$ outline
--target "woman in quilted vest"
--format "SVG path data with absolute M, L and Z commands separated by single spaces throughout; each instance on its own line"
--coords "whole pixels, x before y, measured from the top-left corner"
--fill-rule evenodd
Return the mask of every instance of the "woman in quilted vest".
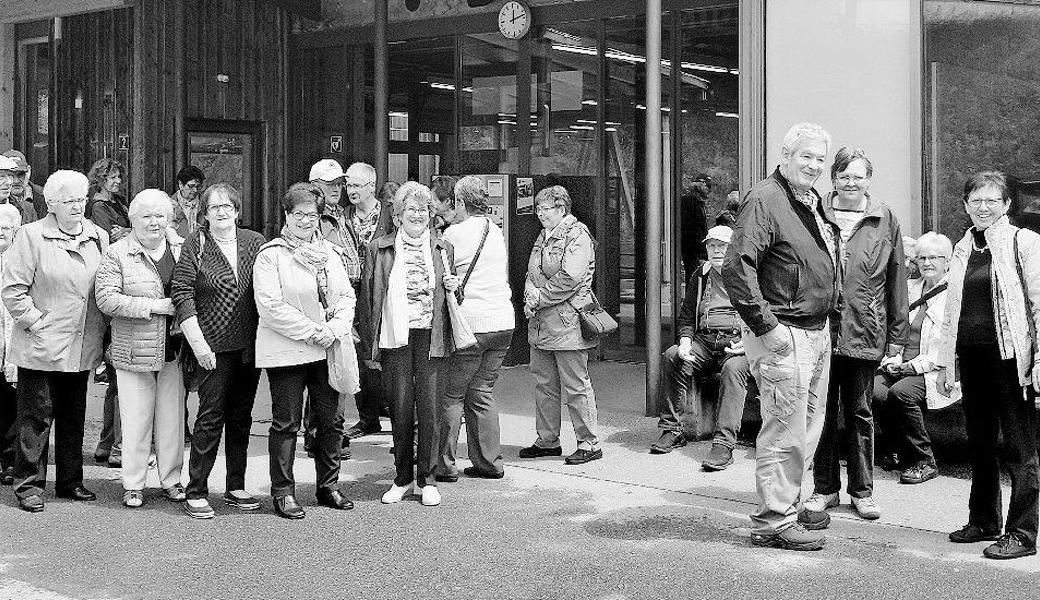
M 123 448 L 122 480 L 124 489 L 123 504 L 130 508 L 142 506 L 150 451 L 154 440 L 157 469 L 165 498 L 178 503 L 187 497 L 180 482 L 183 463 L 184 413 L 182 375 L 177 361 L 180 339 L 173 317 L 175 311 L 170 292 L 174 269 L 183 241 L 169 225 L 172 217 L 172 201 L 164 191 L 149 189 L 136 194 L 128 210 L 131 232 L 107 249 L 98 268 L 95 285 L 99 310 L 111 317 L 111 359 L 119 382 Z

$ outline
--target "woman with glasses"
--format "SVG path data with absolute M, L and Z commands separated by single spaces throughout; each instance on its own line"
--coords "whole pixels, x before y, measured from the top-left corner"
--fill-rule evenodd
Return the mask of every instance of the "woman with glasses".
M 9 349 L 11 362 L 18 366 L 17 381 L 18 427 L 14 476 L 15 491 L 22 509 L 31 513 L 44 511 L 43 493 L 46 482 L 48 440 L 53 423 L 55 430 L 56 495 L 79 501 L 95 500 L 96 496 L 83 486 L 82 449 L 88 374 L 101 363 L 104 320 L 94 298 L 94 277 L 109 239 L 107 233 L 82 216 L 88 191 L 88 179 L 78 171 L 58 170 L 47 179 L 44 189 L 49 215 L 22 227 L 4 258 L 2 298 L 14 321 Z
M 271 491 L 276 512 L 287 519 L 302 519 L 306 514 L 297 499 L 293 472 L 297 435 L 301 426 L 305 389 L 311 404 L 313 424 L 316 428 L 314 455 L 318 504 L 341 510 L 353 508 L 353 503 L 345 498 L 339 489 L 340 451 L 343 435 L 343 397 L 330 385 L 327 350 L 335 343 L 353 344 L 350 334 L 355 310 L 355 294 L 342 259 L 342 249 L 323 237 L 318 228 L 325 201 L 321 190 L 309 183 L 297 183 L 290 187 L 282 200 L 285 222 L 280 235 L 263 246 L 254 264 L 254 291 L 259 320 L 256 342 L 256 366 L 267 369 L 272 401 L 272 420 L 269 436 Z
M 559 435 L 561 424 L 561 401 L 567 405 L 577 440 L 577 449 L 565 459 L 566 464 L 583 464 L 603 457 L 598 436 L 596 398 L 588 372 L 588 350 L 597 346 L 597 340 L 583 338 L 577 308 L 592 301 L 592 284 L 595 267 L 595 255 L 593 238 L 587 227 L 571 214 L 571 198 L 563 186 L 551 186 L 540 191 L 535 198 L 535 213 L 544 228 L 535 241 L 530 257 L 524 292 L 524 312 L 528 320 L 528 337 L 531 348 L 530 370 L 536 384 L 536 420 L 537 438 L 533 445 L 519 451 L 520 459 L 562 455 Z
M 831 170 L 834 191 L 823 199 L 823 209 L 840 228 L 838 270 L 841 275 L 839 303 L 830 323 L 834 341 L 824 426 L 814 460 L 814 492 L 806 502 L 799 521 L 808 529 L 825 529 L 830 520 L 827 509 L 838 505 L 841 485 L 839 455 L 842 448 L 847 449 L 847 489 L 855 512 L 863 519 L 878 519 L 882 513 L 873 496 L 874 422 L 872 408 L 874 376 L 880 365 L 890 362 L 901 363 L 901 353 L 908 340 L 906 271 L 902 236 L 898 221 L 888 207 L 868 193 L 873 173 L 871 161 L 862 150 L 843 147 L 837 151 Z
M 198 210 L 206 221 L 186 241 L 174 275 L 171 295 L 177 311 L 177 319 L 193 354 L 184 384 L 199 393 L 199 406 L 190 445 L 186 511 L 192 518 L 207 519 L 215 515 L 208 501 L 208 480 L 216 459 L 223 431 L 225 436 L 226 484 L 223 500 L 228 505 L 246 511 L 257 510 L 261 503 L 245 489 L 245 476 L 252 410 L 260 374 L 254 363 L 254 346 L 258 319 L 253 294 L 253 265 L 265 238 L 258 233 L 236 226 L 241 209 L 241 198 L 237 188 L 225 183 L 208 186 L 199 199 Z
M 983 551 L 986 558 L 1009 559 L 1035 554 L 1038 523 L 1037 392 L 1040 388 L 1040 366 L 1036 350 L 1036 331 L 1040 324 L 1040 235 L 1011 225 L 1006 214 L 1011 203 L 1006 176 L 994 170 L 971 174 L 964 186 L 964 207 L 973 224 L 954 248 L 948 275 L 949 287 L 937 363 L 940 371 L 936 381 L 939 392 L 949 397 L 958 372 L 962 388 L 968 441 L 972 451 L 972 473 L 967 525 L 949 535 L 951 542 L 966 543 L 996 540 Z M 1011 489 L 1010 505 L 1003 529 L 999 463 L 1010 473 Z
M 909 313 L 910 331 L 900 362 L 889 362 L 875 375 L 873 397 L 875 411 L 876 446 L 880 467 L 900 471 L 900 482 L 907 484 L 923 483 L 939 475 L 929 435 L 924 423 L 924 409 L 933 410 L 944 408 L 959 399 L 959 385 L 951 396 L 940 395 L 937 388 L 938 370 L 936 365 L 938 349 L 941 343 L 941 329 L 945 313 L 948 263 L 952 254 L 952 243 L 945 235 L 929 231 L 913 242 L 917 251 L 916 262 L 922 277 L 907 280 L 910 306 Z

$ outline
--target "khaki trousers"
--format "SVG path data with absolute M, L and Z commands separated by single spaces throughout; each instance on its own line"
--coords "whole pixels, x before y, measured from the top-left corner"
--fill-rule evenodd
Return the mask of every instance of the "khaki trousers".
M 579 450 L 593 451 L 599 448 L 596 401 L 588 370 L 588 350 L 565 350 L 549 351 L 531 347 L 530 371 L 536 383 L 536 428 L 538 436 L 535 445 L 542 448 L 560 448 L 559 436 L 562 416 L 561 402 L 566 403 L 575 433 Z

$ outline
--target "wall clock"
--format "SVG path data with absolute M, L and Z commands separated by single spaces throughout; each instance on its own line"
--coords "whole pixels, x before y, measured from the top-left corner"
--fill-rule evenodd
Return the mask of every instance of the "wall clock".
M 515 0 L 508 0 L 501 8 L 498 15 L 498 23 L 501 34 L 506 38 L 514 40 L 522 38 L 529 32 L 531 24 L 531 11 L 529 7 L 522 2 Z

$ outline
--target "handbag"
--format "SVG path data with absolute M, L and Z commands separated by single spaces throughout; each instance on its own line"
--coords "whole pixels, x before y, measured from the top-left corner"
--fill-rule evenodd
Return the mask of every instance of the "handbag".
M 471 347 L 477 344 L 476 338 L 465 317 L 461 312 L 458 300 L 455 294 L 445 294 L 454 349 L 459 350 Z M 442 249 L 440 250 L 442 262 L 446 270 L 451 263 L 449 262 L 445 251 Z
M 583 306 L 579 307 L 568 301 L 578 314 L 583 339 L 593 340 L 603 335 L 609 335 L 618 329 L 618 323 L 601 305 L 592 293 L 592 300 Z
M 338 338 L 327 350 L 327 358 L 328 378 L 330 386 L 338 392 L 344 394 L 353 395 L 360 391 L 360 383 L 358 362 L 355 347 L 350 333 L 342 338 Z

